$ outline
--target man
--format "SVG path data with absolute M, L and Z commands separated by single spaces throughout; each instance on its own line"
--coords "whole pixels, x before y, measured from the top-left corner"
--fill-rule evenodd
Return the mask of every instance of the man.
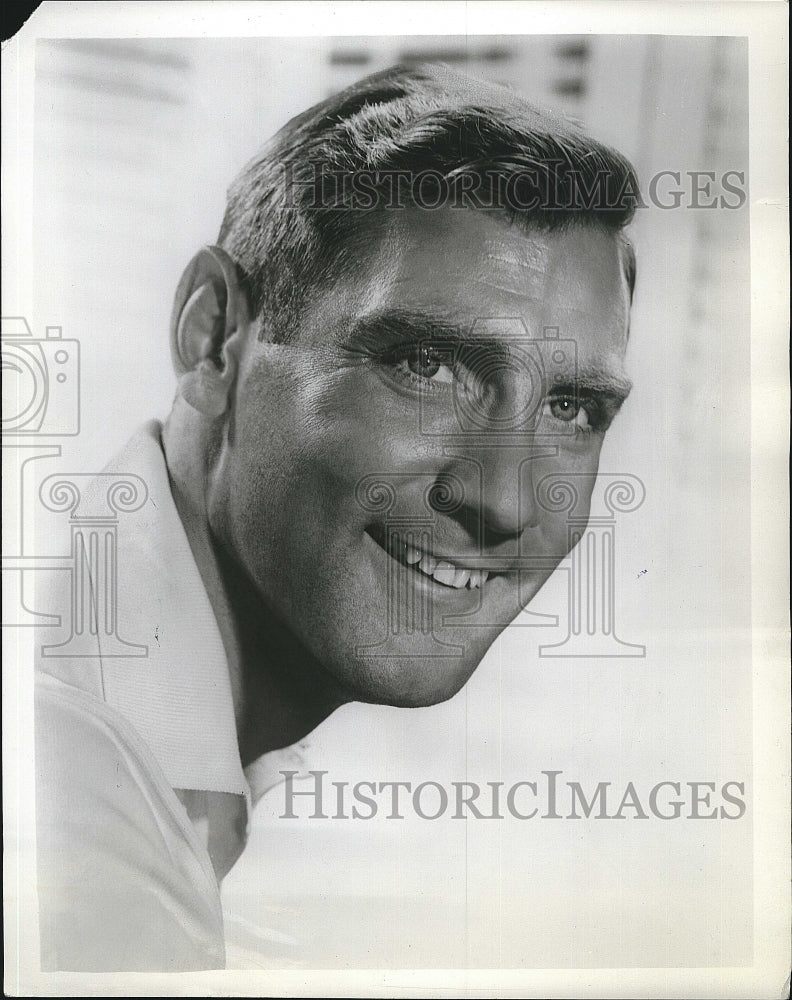
M 623 367 L 635 270 L 633 252 L 622 233 L 636 205 L 636 185 L 629 163 L 561 119 L 537 110 L 510 92 L 431 67 L 397 68 L 369 78 L 293 119 L 247 167 L 232 187 L 217 246 L 205 248 L 190 263 L 177 292 L 172 321 L 172 355 L 180 387 L 168 421 L 143 428 L 109 470 L 145 482 L 146 502 L 122 522 L 118 606 L 126 636 L 146 636 L 145 658 L 108 653 L 95 622 L 95 650 L 77 658 L 51 645 L 41 653 L 37 732 L 39 887 L 44 968 L 182 970 L 224 966 L 219 884 L 244 848 L 250 809 L 296 752 L 290 749 L 346 701 L 424 707 L 451 697 L 464 685 L 496 637 L 534 596 L 568 550 L 567 518 L 547 501 L 555 485 L 575 483 L 577 513 L 586 516 L 604 434 L 630 389 Z

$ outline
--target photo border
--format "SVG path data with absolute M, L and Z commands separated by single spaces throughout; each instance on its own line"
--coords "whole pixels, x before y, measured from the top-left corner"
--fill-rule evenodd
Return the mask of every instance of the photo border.
M 743 35 L 749 38 L 750 108 L 751 306 L 751 496 L 753 717 L 754 723 L 754 965 L 748 968 L 676 969 L 365 970 L 233 971 L 186 974 L 43 974 L 38 972 L 37 909 L 35 897 L 32 738 L 32 641 L 27 628 L 4 632 L 4 826 L 5 988 L 8 995 L 89 996 L 157 995 L 506 997 L 627 996 L 656 997 L 780 997 L 786 995 L 790 917 L 789 886 L 789 651 L 787 531 L 789 510 L 787 468 L 789 270 L 786 161 L 788 5 L 781 2 L 572 2 L 450 3 L 191 3 L 43 4 L 3 50 L 4 302 L 15 315 L 30 314 L 34 295 L 31 261 L 32 234 L 33 52 L 37 37 L 177 37 L 250 35 L 575 34 Z

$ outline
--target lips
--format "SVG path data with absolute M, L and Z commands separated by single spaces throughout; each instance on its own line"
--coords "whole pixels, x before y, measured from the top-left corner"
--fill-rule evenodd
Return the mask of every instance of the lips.
M 398 562 L 431 578 L 445 587 L 456 589 L 480 589 L 491 575 L 488 569 L 473 569 L 440 557 L 401 539 L 397 532 L 389 533 L 387 543 L 385 537 L 373 527 L 367 533 Z

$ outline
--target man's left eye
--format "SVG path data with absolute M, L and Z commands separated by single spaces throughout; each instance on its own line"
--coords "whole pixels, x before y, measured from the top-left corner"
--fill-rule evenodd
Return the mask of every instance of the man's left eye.
M 574 396 L 558 396 L 547 400 L 544 406 L 544 413 L 564 422 L 572 424 L 582 429 L 589 427 L 589 416 L 587 411 Z

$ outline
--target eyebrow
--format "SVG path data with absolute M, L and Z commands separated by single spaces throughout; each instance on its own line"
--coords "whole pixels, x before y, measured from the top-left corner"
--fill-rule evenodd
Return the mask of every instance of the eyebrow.
M 360 318 L 353 324 L 349 338 L 373 346 L 391 339 L 396 335 L 402 340 L 417 342 L 423 340 L 446 340 L 467 341 L 471 339 L 469 331 L 472 324 L 455 321 L 452 316 L 402 309 L 390 309 L 372 313 Z
M 622 372 L 598 364 L 578 365 L 576 376 L 568 383 L 559 382 L 556 387 L 560 389 L 568 386 L 578 391 L 583 390 L 601 393 L 612 397 L 621 403 L 627 399 L 633 387 L 632 381 Z
M 451 314 L 431 313 L 418 310 L 400 309 L 388 309 L 369 314 L 356 320 L 347 334 L 351 342 L 373 349 L 405 342 L 416 343 L 423 341 L 452 341 L 489 347 L 496 354 L 508 352 L 510 342 L 522 339 L 541 344 L 542 339 L 528 337 L 523 321 L 515 317 L 493 317 L 501 322 L 512 320 L 515 324 L 515 336 L 505 338 L 480 335 L 474 332 L 475 323 L 469 320 L 457 320 Z M 620 366 L 593 362 L 570 369 L 568 380 L 556 381 L 556 389 L 597 392 L 609 395 L 620 403 L 628 397 L 633 385 Z

